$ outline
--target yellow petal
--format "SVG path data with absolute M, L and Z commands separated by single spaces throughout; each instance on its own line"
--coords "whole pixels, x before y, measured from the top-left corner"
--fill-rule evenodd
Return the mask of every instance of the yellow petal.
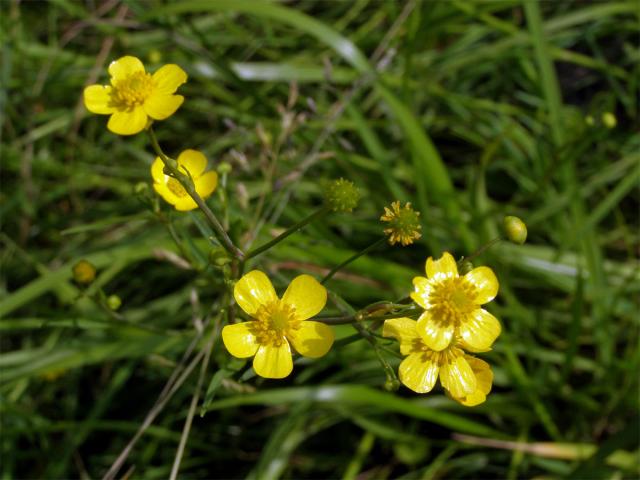
M 175 204 L 175 206 L 176 210 L 181 211 L 189 211 L 198 208 L 198 207 L 195 201 L 189 196 L 185 196 L 178 199 L 178 200 Z
M 154 182 L 153 187 L 156 192 L 167 202 L 172 205 L 176 205 L 181 199 L 175 195 L 165 184 L 160 184 Z
M 187 149 L 180 153 L 177 160 L 179 167 L 181 167 L 182 171 L 189 174 L 195 180 L 205 171 L 207 164 L 207 160 L 203 153 L 199 151 L 191 149 Z
M 152 118 L 156 120 L 164 120 L 173 114 L 180 107 L 184 100 L 184 97 L 179 95 L 168 95 L 156 93 L 154 92 L 151 96 L 146 99 L 143 106 L 146 113 Z
M 417 304 L 423 308 L 428 308 L 428 299 L 431 288 L 429 280 L 427 278 L 418 276 L 413 278 L 413 283 L 415 291 L 410 294 L 410 296 Z
M 443 387 L 449 391 L 454 398 L 464 397 L 474 392 L 477 387 L 477 381 L 472 369 L 464 357 L 461 354 L 442 366 L 440 370 L 440 379 Z
M 109 73 L 112 78 L 112 84 L 118 81 L 123 80 L 133 73 L 141 71 L 145 72 L 144 66 L 138 58 L 131 56 L 125 56 L 112 62 L 111 63 L 108 68 Z
M 279 379 L 288 376 L 291 372 L 293 368 L 292 356 L 289 344 L 286 341 L 280 346 L 263 345 L 259 347 L 253 362 L 253 367 L 257 375 L 267 378 Z
M 111 100 L 110 96 L 112 87 L 110 86 L 96 85 L 92 85 L 84 88 L 83 97 L 85 106 L 90 112 L 98 114 L 112 114 L 116 109 L 110 106 Z
M 117 111 L 112 114 L 108 122 L 107 128 L 114 133 L 121 135 L 132 135 L 138 133 L 144 129 L 147 123 L 147 115 L 143 109 L 139 107 L 137 107 L 130 111 Z
M 444 252 L 441 258 L 437 260 L 433 260 L 433 258 L 429 257 L 426 262 L 426 274 L 429 279 L 436 279 L 438 280 L 450 277 L 457 277 L 458 275 L 457 265 L 453 256 L 447 252 Z
M 157 157 L 152 164 L 151 169 L 151 176 L 155 183 L 166 184 L 167 177 L 164 173 L 164 164 L 160 158 L 161 157 Z
M 196 179 L 195 184 L 196 192 L 203 198 L 207 198 L 216 188 L 218 180 L 218 174 L 214 171 L 210 171 Z
M 277 296 L 270 280 L 263 272 L 257 270 L 253 270 L 242 277 L 236 284 L 234 288 L 234 297 L 239 306 L 249 315 L 254 315 L 261 305 L 277 300 Z
M 184 84 L 187 80 L 187 75 L 183 69 L 174 64 L 166 64 L 154 73 L 152 77 L 154 81 L 156 90 L 164 94 L 173 94 L 180 85 Z
M 477 358 L 469 356 L 464 356 L 471 367 L 476 377 L 477 387 L 474 392 L 463 397 L 458 398 L 452 397 L 452 398 L 463 405 L 471 407 L 476 406 L 484 402 L 491 389 L 493 378 L 493 374 L 489 365 L 485 362 Z
M 296 318 L 303 320 L 310 318 L 318 314 L 324 308 L 327 298 L 327 290 L 314 278 L 308 275 L 300 275 L 293 280 L 288 287 L 282 299 L 283 302 L 295 308 L 295 314 Z
M 467 273 L 464 277 L 465 281 L 471 283 L 476 289 L 476 298 L 474 299 L 475 303 L 481 305 L 489 302 L 494 299 L 498 292 L 499 287 L 499 283 L 494 273 L 489 267 L 481 266 Z
M 501 326 L 498 320 L 490 313 L 480 308 L 478 308 L 467 316 L 464 321 L 460 324 L 458 331 L 463 347 L 476 352 L 489 351 L 495 339 L 501 334 Z
M 252 328 L 255 322 L 245 322 L 226 326 L 222 330 L 222 337 L 224 345 L 231 355 L 238 358 L 247 358 L 255 355 L 258 350 L 259 345 L 255 336 L 252 332 Z
M 437 351 L 444 350 L 451 343 L 454 333 L 454 325 L 452 324 L 442 325 L 432 319 L 428 312 L 424 312 L 418 320 L 416 327 L 417 332 L 422 339 L 423 342 L 431 349 Z
M 288 337 L 292 345 L 297 352 L 303 356 L 313 358 L 318 358 L 324 356 L 330 349 L 334 341 L 335 336 L 332 328 L 325 324 L 320 322 L 310 321 L 302 321 L 299 327 L 292 336 Z
M 417 322 L 407 317 L 399 318 L 385 320 L 382 333 L 384 337 L 392 337 L 397 339 L 400 344 L 400 352 L 404 355 L 408 355 L 413 352 L 417 344 L 423 344 L 417 332 L 416 327 Z
M 399 368 L 399 379 L 405 386 L 418 393 L 426 393 L 432 390 L 438 377 L 439 365 L 423 353 L 413 353 L 403 360 Z

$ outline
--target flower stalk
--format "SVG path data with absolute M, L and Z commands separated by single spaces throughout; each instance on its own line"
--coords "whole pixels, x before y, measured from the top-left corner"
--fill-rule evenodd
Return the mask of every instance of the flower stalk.
M 353 255 L 346 260 L 335 267 L 326 274 L 320 282 L 323 285 L 328 281 L 340 270 L 360 257 L 366 254 L 380 245 L 386 241 L 386 237 L 382 237 L 374 242 L 370 245 L 361 251 Z
M 298 231 L 314 220 L 323 216 L 328 213 L 329 209 L 326 207 L 322 207 L 304 219 L 289 228 L 277 237 L 255 249 L 248 252 L 245 257 L 245 260 L 255 257 L 271 248 L 285 239 L 292 234 Z
M 168 173 L 178 181 L 189 195 L 196 203 L 198 207 L 204 214 L 208 222 L 213 229 L 216 237 L 226 251 L 235 258 L 241 260 L 244 258 L 244 254 L 232 241 L 215 215 L 196 191 L 192 179 L 178 169 L 176 161 L 166 155 L 161 148 L 158 141 L 152 126 L 147 129 L 149 138 L 153 148 L 158 156 L 163 162 Z

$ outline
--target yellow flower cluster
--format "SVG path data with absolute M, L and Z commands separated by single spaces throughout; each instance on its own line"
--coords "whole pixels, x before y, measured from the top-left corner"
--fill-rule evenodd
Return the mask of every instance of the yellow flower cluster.
M 108 71 L 111 77 L 110 85 L 92 85 L 85 88 L 83 97 L 86 108 L 92 113 L 110 115 L 107 127 L 111 132 L 121 135 L 134 135 L 144 130 L 154 120 L 165 120 L 178 110 L 185 98 L 175 93 L 180 86 L 186 82 L 188 76 L 179 66 L 172 64 L 164 65 L 153 74 L 147 73 L 143 64 L 137 57 L 125 56 L 109 64 Z M 197 194 L 204 199 L 210 196 L 216 188 L 218 179 L 216 172 L 210 171 L 206 172 L 207 160 L 201 152 L 189 149 L 182 152 L 177 160 L 178 169 L 192 180 Z M 154 189 L 163 199 L 180 211 L 186 211 L 198 208 L 196 203 L 177 179 L 164 173 L 163 161 L 157 156 L 151 168 Z
M 410 297 L 425 310 L 417 321 L 406 318 L 386 320 L 382 335 L 399 339 L 401 353 L 407 356 L 399 367 L 399 378 L 404 385 L 418 393 L 431 392 L 439 377 L 441 384 L 450 396 L 463 405 L 472 406 L 482 403 L 491 389 L 493 374 L 487 363 L 464 352 L 487 352 L 501 331 L 500 323 L 494 316 L 480 307 L 494 299 L 500 286 L 492 270 L 487 267 L 477 267 L 463 276 L 459 276 L 455 259 L 446 251 L 440 259 L 429 258 L 426 263 L 426 277 L 415 277 L 413 283 L 415 288 Z

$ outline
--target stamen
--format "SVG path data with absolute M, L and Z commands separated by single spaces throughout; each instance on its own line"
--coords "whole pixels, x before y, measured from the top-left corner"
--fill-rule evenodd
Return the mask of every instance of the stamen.
M 150 96 L 155 86 L 151 75 L 145 72 L 134 72 L 126 78 L 117 82 L 112 90 L 111 99 L 113 106 L 120 109 L 129 110 L 135 107 L 143 104 L 146 99 Z
M 252 333 L 256 336 L 260 344 L 266 344 L 276 346 L 280 346 L 285 342 L 285 338 L 293 334 L 296 330 L 300 328 L 300 321 L 295 318 L 295 309 L 279 300 L 276 300 L 260 307 L 256 313 L 253 331 Z

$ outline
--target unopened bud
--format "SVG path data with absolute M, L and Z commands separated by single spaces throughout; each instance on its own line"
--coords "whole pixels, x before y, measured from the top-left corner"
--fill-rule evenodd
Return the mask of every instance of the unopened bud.
M 122 303 L 121 298 L 117 295 L 114 294 L 109 296 L 106 301 L 108 308 L 113 311 L 117 311 L 120 307 Z
M 82 284 L 88 285 L 95 279 L 96 271 L 95 267 L 88 261 L 83 259 L 78 262 L 73 266 L 72 270 L 73 274 L 73 278 L 77 283 Z
M 137 195 L 143 195 L 147 193 L 149 189 L 149 187 L 148 183 L 144 182 L 138 182 L 134 187 L 134 193 Z
M 387 381 L 386 379 L 384 386 L 384 389 L 389 392 L 394 392 L 398 390 L 400 386 L 400 382 L 397 378 L 393 378 L 387 377 Z
M 602 114 L 602 121 L 605 126 L 609 129 L 614 129 L 617 125 L 617 119 L 615 115 L 610 112 L 606 112 Z
M 222 162 L 217 166 L 217 170 L 220 175 L 231 173 L 232 169 L 232 165 L 227 162 Z
M 513 216 L 505 216 L 503 225 L 505 233 L 509 241 L 521 245 L 525 243 L 527 236 L 527 229 L 526 225 L 520 218 Z
M 227 264 L 231 261 L 226 251 L 222 248 L 212 248 L 209 253 L 209 260 L 211 264 L 216 266 L 221 267 Z

